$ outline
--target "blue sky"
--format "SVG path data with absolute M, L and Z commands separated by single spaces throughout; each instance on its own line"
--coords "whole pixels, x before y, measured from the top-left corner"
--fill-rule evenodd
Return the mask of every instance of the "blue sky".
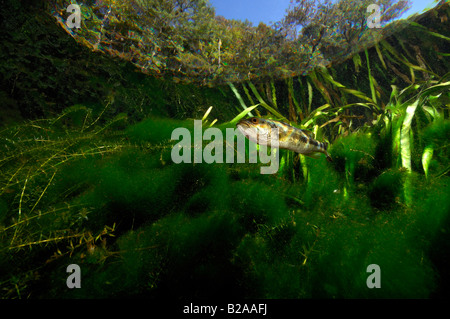
M 261 21 L 267 24 L 278 21 L 284 16 L 286 10 L 290 4 L 290 0 L 209 0 L 209 1 L 215 9 L 217 15 L 221 15 L 228 19 L 235 19 L 244 21 L 246 19 L 252 22 L 255 27 Z M 412 6 L 410 10 L 406 12 L 405 17 L 417 12 L 422 12 L 427 6 L 429 7 L 435 3 L 434 0 L 412 0 Z

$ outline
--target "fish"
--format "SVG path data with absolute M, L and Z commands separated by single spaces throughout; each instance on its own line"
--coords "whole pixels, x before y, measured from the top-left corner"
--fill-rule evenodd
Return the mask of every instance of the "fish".
M 260 145 L 264 145 L 271 146 L 271 141 L 278 141 L 278 148 L 290 150 L 310 157 L 316 158 L 321 155 L 319 153 L 325 154 L 326 158 L 329 162 L 333 161 L 327 150 L 328 148 L 328 143 L 318 141 L 313 137 L 311 132 L 294 127 L 286 123 L 274 120 L 255 117 L 253 117 L 246 119 L 241 119 L 236 125 L 240 132 L 250 140 Z M 275 134 L 278 129 L 278 136 Z

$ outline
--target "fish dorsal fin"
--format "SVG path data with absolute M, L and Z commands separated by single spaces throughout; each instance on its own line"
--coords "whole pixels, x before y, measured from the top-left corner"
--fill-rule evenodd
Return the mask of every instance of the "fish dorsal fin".
M 302 129 L 302 132 L 308 136 L 309 138 L 314 139 L 315 139 L 314 134 L 313 132 L 306 130 Z

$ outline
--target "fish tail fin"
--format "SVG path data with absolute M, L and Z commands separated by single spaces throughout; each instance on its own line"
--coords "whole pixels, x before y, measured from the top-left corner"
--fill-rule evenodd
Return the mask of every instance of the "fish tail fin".
M 333 162 L 333 161 L 329 153 L 327 151 L 326 156 L 326 158 L 328 162 Z

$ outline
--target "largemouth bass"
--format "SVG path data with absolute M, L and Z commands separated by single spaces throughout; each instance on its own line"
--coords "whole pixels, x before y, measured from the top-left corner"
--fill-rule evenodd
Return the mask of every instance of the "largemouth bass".
M 264 145 L 271 146 L 271 141 L 278 141 L 278 148 L 283 149 L 291 150 L 300 154 L 312 157 L 317 157 L 321 153 L 325 154 L 328 161 L 332 161 L 331 157 L 327 151 L 328 143 L 315 140 L 312 136 L 310 132 L 300 129 L 279 121 L 278 121 L 254 117 L 247 119 L 242 119 L 237 123 L 237 127 L 243 135 L 244 135 L 250 140 L 260 145 Z

